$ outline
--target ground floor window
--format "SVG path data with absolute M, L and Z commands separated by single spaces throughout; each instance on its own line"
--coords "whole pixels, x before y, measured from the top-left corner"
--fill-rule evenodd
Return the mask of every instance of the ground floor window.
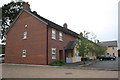
M 52 59 L 56 59 L 56 48 L 52 48 Z

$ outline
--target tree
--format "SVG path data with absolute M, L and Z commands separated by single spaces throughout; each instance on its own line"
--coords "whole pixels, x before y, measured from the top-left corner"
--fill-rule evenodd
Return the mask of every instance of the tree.
M 85 56 L 85 54 L 86 56 L 89 50 L 88 46 L 89 47 L 88 33 L 89 35 L 90 33 L 91 32 L 87 32 L 85 30 L 83 35 L 82 31 L 79 36 L 79 39 L 77 41 L 79 54 L 81 56 L 84 58 Z
M 93 42 L 91 42 L 89 43 L 89 47 L 88 47 L 90 52 L 95 53 L 96 56 L 98 56 L 106 53 L 107 48 L 105 46 L 99 45 Z
M 77 49 L 79 52 L 79 56 L 82 56 L 80 57 L 85 58 L 89 51 L 90 52 L 94 53 L 97 55 L 95 56 L 101 55 L 105 53 L 107 48 L 103 46 L 97 44 L 87 39 L 89 38 L 88 35 L 89 34 L 91 33 L 89 32 L 84 31 L 84 34 L 82 33 L 81 32 L 77 41 L 78 46 Z M 83 61 L 84 61 L 84 60 L 83 59 Z
M 88 38 L 88 34 L 90 33 L 84 31 L 84 34 L 81 32 L 79 36 L 77 37 L 79 37 L 77 41 L 78 46 L 77 49 L 79 52 L 79 56 L 81 56 L 83 60 L 84 65 L 85 63 L 85 58 L 89 50 L 88 48 L 89 46 L 89 42 L 87 38 Z M 84 37 L 83 38 L 83 36 L 84 36 Z
M 9 3 L 2 6 L 2 18 L 1 31 L 1 38 L 2 42 L 5 42 L 6 38 L 6 34 L 5 34 L 8 28 L 9 28 L 11 24 L 15 19 L 19 13 L 22 7 L 22 5 L 24 2 L 23 1 L 17 2 L 16 2 L 13 1 Z
M 88 51 L 88 43 L 87 39 L 86 39 L 81 36 L 79 37 L 82 39 L 78 39 L 77 44 L 78 42 L 78 46 L 79 56 L 82 56 L 84 58 Z

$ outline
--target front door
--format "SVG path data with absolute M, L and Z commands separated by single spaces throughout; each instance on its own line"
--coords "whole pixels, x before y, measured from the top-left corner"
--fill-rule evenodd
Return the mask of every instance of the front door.
M 63 50 L 59 50 L 59 60 L 63 60 Z

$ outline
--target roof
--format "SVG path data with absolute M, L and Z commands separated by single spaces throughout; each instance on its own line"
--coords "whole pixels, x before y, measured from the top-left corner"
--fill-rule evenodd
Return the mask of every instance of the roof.
M 117 47 L 117 41 L 106 41 L 97 43 L 99 45 L 110 47 Z
M 35 17 L 36 17 L 46 23 L 51 27 L 61 31 L 65 33 L 69 34 L 75 37 L 79 37 L 77 36 L 80 35 L 75 32 L 71 30 L 61 26 L 49 20 L 44 18 L 36 13 L 29 11 L 26 9 L 22 9 L 25 11 L 31 14 Z
M 18 15 L 14 21 L 11 25 L 10 28 L 6 31 L 6 35 L 12 27 L 12 26 L 15 22 L 21 13 L 24 11 L 28 13 L 34 17 L 38 19 L 46 24 L 51 27 L 61 31 L 65 33 L 73 36 L 79 38 L 78 36 L 80 35 L 75 32 L 71 30 L 61 26 L 49 20 L 44 18 L 36 13 L 35 13 L 24 8 L 23 8 Z
M 70 41 L 65 48 L 65 50 L 70 50 L 74 49 L 74 48 L 76 44 L 76 42 L 74 41 Z

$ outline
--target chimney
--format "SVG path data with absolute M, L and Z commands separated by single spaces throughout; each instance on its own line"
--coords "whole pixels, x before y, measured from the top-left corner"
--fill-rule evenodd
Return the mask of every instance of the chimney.
M 83 36 L 83 34 L 84 33 L 80 32 L 80 35 Z
M 23 9 L 24 8 L 30 11 L 31 11 L 30 6 L 28 2 L 24 2 L 26 3 L 23 3 L 22 7 L 23 5 Z
M 65 28 L 67 28 L 67 23 L 64 23 L 63 26 Z
M 97 40 L 97 43 L 99 43 L 99 40 Z

